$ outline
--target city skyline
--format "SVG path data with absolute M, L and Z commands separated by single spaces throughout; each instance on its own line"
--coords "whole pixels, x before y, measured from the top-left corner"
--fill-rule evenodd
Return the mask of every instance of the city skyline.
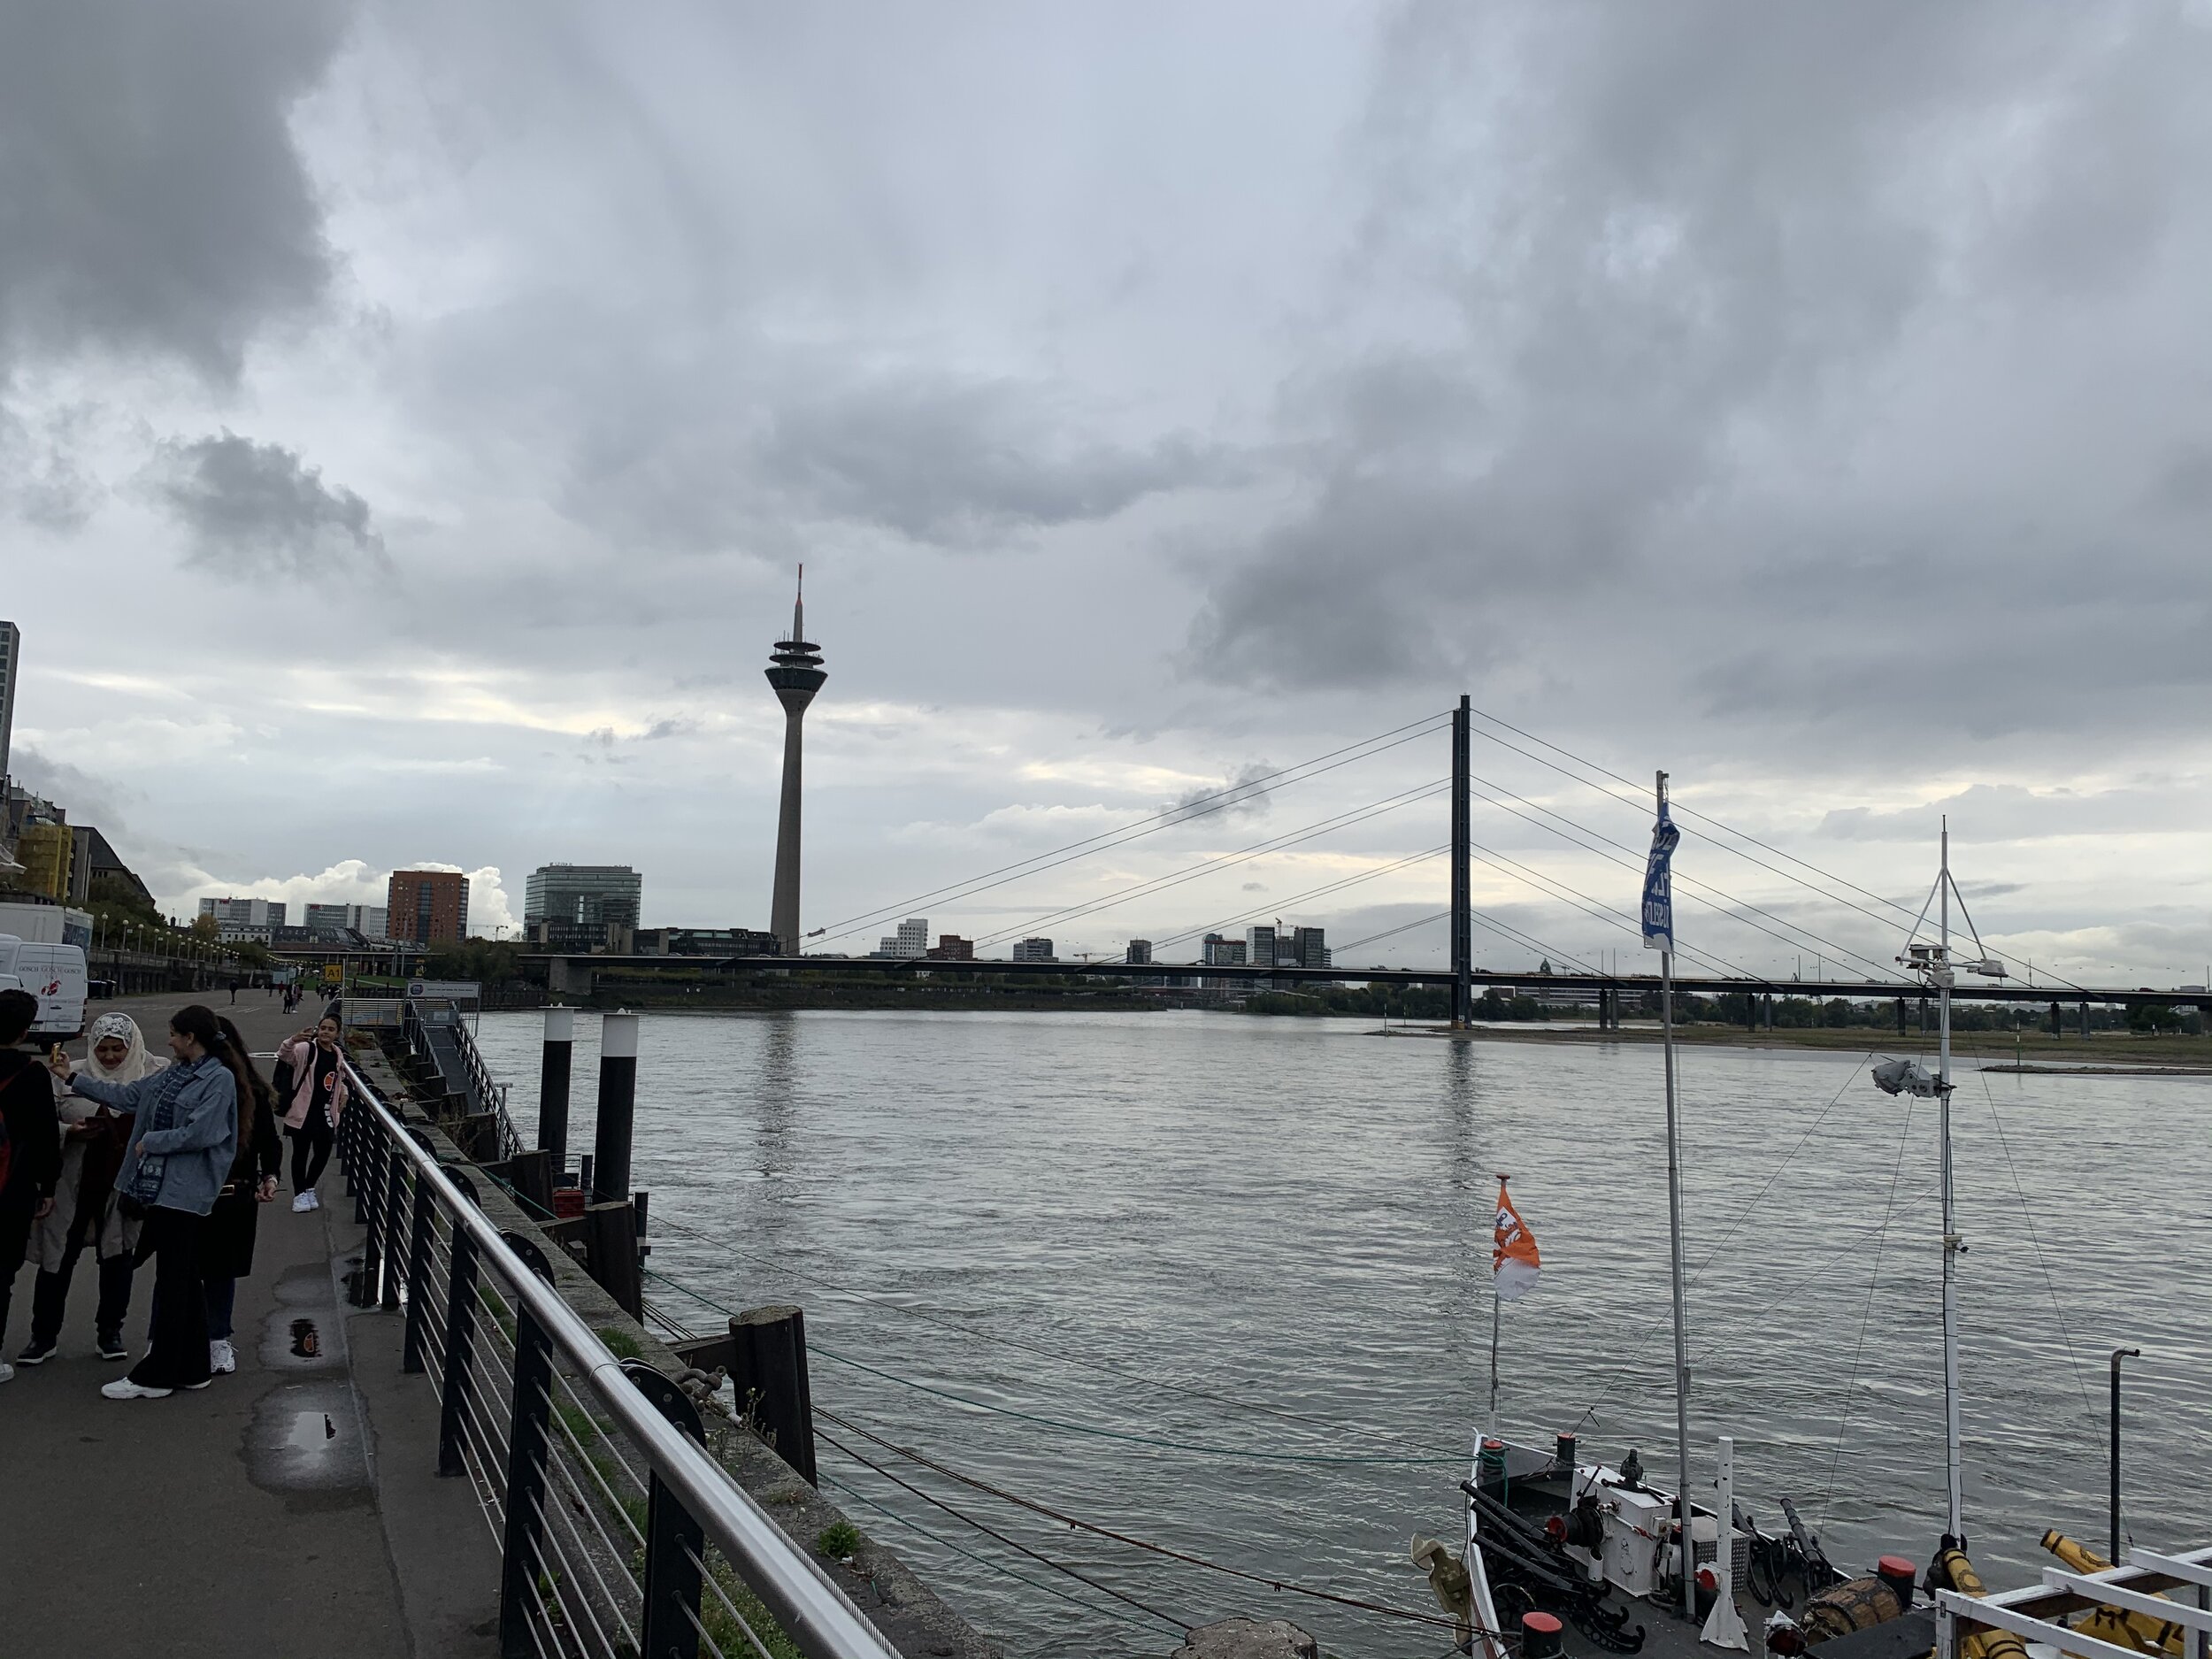
M 553 856 L 649 871 L 649 921 L 765 926 L 783 719 L 754 678 L 803 558 L 839 680 L 808 720 L 806 927 L 902 904 L 978 940 L 1438 775 L 1411 750 L 1179 831 L 1110 869 L 1078 864 L 956 915 L 917 895 L 1445 708 L 1456 695 L 1633 780 L 1666 767 L 1685 801 L 1887 898 L 1916 904 L 1947 811 L 1978 918 L 2002 949 L 2085 978 L 2188 982 L 2212 952 L 2212 743 L 2192 716 L 2207 685 L 2208 342 L 2196 320 L 2212 208 L 2201 154 L 2212 36 L 2195 14 L 1896 9 L 1855 31 L 1818 14 L 1696 8 L 1673 19 L 1535 4 L 1344 12 L 1285 31 L 1260 7 L 1117 19 L 1112 52 L 1073 13 L 892 19 L 861 42 L 811 14 L 785 27 L 679 0 L 655 27 L 518 14 L 494 27 L 425 13 L 234 7 L 206 24 L 212 83 L 186 82 L 146 17 L 58 12 L 19 43 L 25 84 L 65 111 L 130 110 L 111 167 L 19 176 L 23 259 L 0 272 L 0 514 L 22 648 L 11 768 L 107 837 L 172 912 L 219 895 L 376 904 L 391 871 L 442 862 L 469 878 L 480 932 L 519 926 L 523 872 Z M 1442 818 L 1413 808 L 1054 937 L 1062 950 L 1201 928 L 1433 846 Z M 1532 937 L 1581 953 L 1629 944 L 1571 903 L 1479 871 L 1476 901 Z M 1306 918 L 1350 942 L 1439 909 L 1436 872 L 1408 865 Z M 1477 765 L 1511 794 L 1635 845 L 1638 817 L 1495 747 Z M 1617 891 L 1606 863 L 1483 806 L 1485 844 L 1594 895 Z M 1801 898 L 1692 836 L 1683 866 L 1767 909 Z M 1803 914 L 1870 954 L 1895 944 L 1839 905 Z M 1394 960 L 1437 961 L 1435 928 L 1386 941 Z M 1745 966 L 1786 972 L 1793 952 L 1745 937 Z M 708 63 L 760 99 L 700 85 Z M 78 236 L 89 202 L 116 237 Z

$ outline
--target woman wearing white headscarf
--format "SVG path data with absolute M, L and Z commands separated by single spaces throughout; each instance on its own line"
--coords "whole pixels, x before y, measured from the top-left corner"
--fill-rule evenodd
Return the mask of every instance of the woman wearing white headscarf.
M 140 1224 L 123 1216 L 114 1198 L 113 1182 L 127 1143 L 133 1118 L 73 1093 L 61 1093 L 56 1104 L 64 1131 L 64 1163 L 52 1210 L 36 1225 L 29 1259 L 37 1269 L 30 1341 L 17 1363 L 40 1364 L 56 1351 L 72 1276 L 81 1250 L 92 1246 L 100 1267 L 96 1325 L 99 1356 L 111 1361 L 127 1357 L 122 1331 L 128 1308 Z M 89 1051 L 81 1073 L 118 1085 L 135 1082 L 162 1069 L 167 1062 L 148 1054 L 139 1025 L 127 1015 L 113 1011 L 98 1017 L 88 1030 Z

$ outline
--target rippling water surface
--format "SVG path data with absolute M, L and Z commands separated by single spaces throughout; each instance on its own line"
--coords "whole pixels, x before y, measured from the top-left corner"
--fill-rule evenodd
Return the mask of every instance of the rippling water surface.
M 1454 1534 L 1458 1474 L 1487 1396 L 1491 1172 L 1504 1169 L 1545 1256 L 1541 1286 L 1505 1314 L 1503 1414 L 1509 1432 L 1536 1440 L 1578 1425 L 1586 1448 L 1673 1465 L 1663 1110 L 1656 1048 L 1377 1038 L 1364 1023 L 1195 1014 L 821 1013 L 645 1017 L 639 1071 L 635 1183 L 651 1191 L 656 1297 L 702 1331 L 727 1309 L 790 1300 L 806 1308 L 817 1404 L 1011 1491 L 1189 1553 L 1404 1608 L 1431 1605 L 1404 1553 L 1412 1532 Z M 1771 1528 L 1788 1494 L 1842 1564 L 1894 1548 L 1924 1561 L 1943 1517 L 1934 1108 L 1880 1096 L 1855 1056 L 1699 1048 L 1683 1051 L 1694 1469 L 1709 1479 L 1713 1436 L 1735 1435 L 1740 1497 Z M 2105 1356 L 2116 1344 L 2147 1350 L 2127 1372 L 2127 1518 L 2135 1540 L 2159 1547 L 2205 1542 L 2200 1479 L 2212 1455 L 2212 1148 L 2204 1079 L 1982 1076 L 1962 1057 L 1956 1098 L 1968 1513 L 1978 1558 L 2000 1584 L 2029 1573 L 2046 1525 L 2101 1540 L 2106 1529 Z M 1039 1563 L 824 1445 L 833 1494 L 1013 1653 L 1166 1653 L 1179 1639 L 1160 1618 Z M 823 1427 L 966 1515 L 1179 1622 L 1248 1612 L 1292 1617 L 1341 1654 L 1433 1655 L 1433 1629 L 1348 1611 L 1076 1535 Z M 534 1120 L 540 1017 L 487 1015 L 481 1043 L 526 1125 Z M 571 1147 L 589 1149 L 597 1020 L 580 1018 Z

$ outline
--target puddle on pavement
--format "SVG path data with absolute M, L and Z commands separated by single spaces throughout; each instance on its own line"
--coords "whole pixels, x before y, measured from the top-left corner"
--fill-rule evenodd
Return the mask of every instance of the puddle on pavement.
M 300 1317 L 290 1321 L 290 1352 L 294 1356 L 311 1359 L 321 1357 L 320 1333 L 316 1321 Z
M 246 1437 L 246 1459 L 251 1479 L 264 1488 L 290 1492 L 334 1494 L 367 1487 L 368 1475 L 356 1404 L 344 1383 L 315 1381 L 289 1385 L 273 1389 L 257 1404 L 254 1419 Z

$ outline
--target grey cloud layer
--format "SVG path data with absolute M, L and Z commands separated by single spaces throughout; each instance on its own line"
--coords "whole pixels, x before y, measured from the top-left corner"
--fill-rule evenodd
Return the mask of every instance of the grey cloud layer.
M 68 4 L 20 4 L 0 10 L 0 341 L 14 355 L 69 352 L 88 346 L 173 357 L 213 377 L 234 377 L 247 341 L 267 318 L 308 308 L 320 297 L 332 271 L 319 206 L 285 125 L 294 103 L 317 81 L 343 35 L 350 6 L 325 0 L 184 0 L 154 5 L 128 0 L 69 0 Z
M 2208 26 L 2177 8 L 1599 6 L 1409 7 L 1373 96 L 1372 209 L 1362 271 L 1437 302 L 1440 317 L 1419 346 L 1387 346 L 1298 381 L 1289 413 L 1312 434 L 1304 497 L 1215 580 L 1187 660 L 1217 681 L 1279 685 L 1284 664 L 1348 685 L 1464 670 L 1520 679 L 1568 655 L 1580 666 L 1634 654 L 1645 682 L 1709 712 L 1819 718 L 1845 704 L 1913 705 L 1932 647 L 2000 694 L 2125 697 L 2204 687 L 2208 608 L 2205 337 L 2194 297 L 2212 248 Z M 1936 728 L 1989 733 L 2039 718 L 2035 703 L 1995 699 L 1926 711 Z

